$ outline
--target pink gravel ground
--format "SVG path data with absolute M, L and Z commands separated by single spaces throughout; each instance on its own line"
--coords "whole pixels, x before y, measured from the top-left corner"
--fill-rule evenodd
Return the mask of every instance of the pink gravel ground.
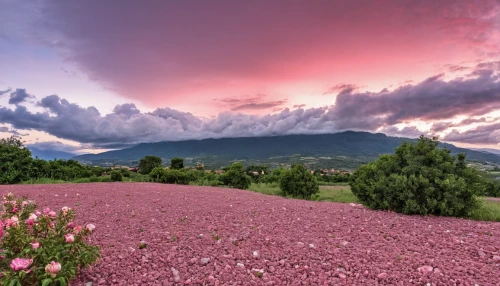
M 90 184 L 0 186 L 1 193 L 13 192 L 18 195 L 27 195 L 40 205 L 55 208 L 67 206 L 75 209 L 79 223 L 93 223 L 97 226 L 92 242 L 102 246 L 102 259 L 97 265 L 82 272 L 72 285 L 83 285 L 90 280 L 99 285 L 169 285 L 180 284 L 203 285 L 477 285 L 500 285 L 500 223 L 481 222 L 449 218 L 406 216 L 393 213 L 369 210 L 347 204 L 295 200 L 263 195 L 242 190 L 143 183 L 98 183 Z M 138 249 L 141 241 L 147 242 L 147 248 Z

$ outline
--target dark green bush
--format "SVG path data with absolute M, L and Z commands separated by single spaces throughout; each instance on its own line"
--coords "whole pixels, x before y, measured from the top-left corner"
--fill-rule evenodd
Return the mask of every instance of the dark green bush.
M 16 137 L 13 136 L 5 139 L 0 139 L 0 184 L 13 184 L 20 183 L 21 181 L 30 179 L 30 172 L 32 161 L 30 150 L 23 146 L 22 141 Z
M 166 171 L 165 176 L 165 183 L 174 184 L 182 184 L 186 185 L 189 184 L 189 180 L 187 175 L 185 171 L 180 170 L 170 169 Z
M 319 185 L 316 177 L 312 175 L 310 171 L 300 164 L 296 164 L 289 170 L 282 171 L 280 179 L 280 188 L 282 192 L 285 196 L 299 197 L 301 198 L 308 199 L 312 197 L 310 196 L 319 192 Z
M 165 181 L 166 171 L 163 167 L 155 167 L 149 174 L 149 176 L 153 182 L 163 182 Z
M 168 169 L 170 170 L 165 170 L 161 167 L 156 167 L 158 168 L 153 169 L 151 173 L 150 174 L 151 179 L 155 182 L 173 184 L 189 184 L 189 178 L 186 172 L 182 170 L 176 170 Z
M 175 157 L 171 159 L 171 163 L 170 168 L 173 169 L 183 169 L 184 167 L 184 160 L 183 158 Z
M 407 214 L 429 214 L 449 216 L 469 216 L 478 206 L 476 195 L 484 193 L 485 183 L 473 168 L 467 167 L 465 163 L 465 155 L 461 154 L 456 157 L 451 156 L 450 151 L 446 149 L 439 149 L 437 140 L 421 136 L 419 141 L 415 144 L 405 142 L 396 149 L 394 155 L 382 155 L 377 161 L 361 166 L 353 175 L 350 184 L 352 191 L 364 205 L 370 208 L 390 210 Z
M 125 177 L 129 178 L 131 175 L 131 173 L 129 169 L 127 168 L 122 168 L 121 167 L 120 172 L 123 177 Z
M 139 173 L 145 175 L 149 174 L 153 169 L 157 167 L 161 167 L 162 161 L 163 160 L 159 157 L 155 156 L 146 156 L 140 160 L 139 163 Z
M 242 164 L 240 163 L 233 163 L 229 168 L 220 178 L 222 182 L 226 185 L 230 187 L 241 189 L 248 189 L 251 183 L 251 178 L 247 175 L 245 174 L 245 170 Z
M 114 182 L 121 181 L 122 181 L 122 175 L 120 171 L 119 170 L 115 170 L 111 172 L 110 176 L 110 180 Z

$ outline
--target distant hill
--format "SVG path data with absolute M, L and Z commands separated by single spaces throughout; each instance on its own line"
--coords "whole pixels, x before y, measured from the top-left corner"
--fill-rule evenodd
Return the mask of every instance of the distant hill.
M 53 150 L 42 150 L 37 148 L 31 147 L 28 146 L 28 148 L 31 152 L 33 158 L 37 157 L 44 160 L 65 159 L 65 160 L 73 158 L 76 154 L 61 151 Z
M 341 133 L 317 135 L 292 135 L 282 136 L 211 139 L 170 142 L 145 143 L 129 148 L 96 154 L 88 154 L 76 156 L 73 158 L 82 162 L 102 165 L 115 163 L 120 164 L 136 164 L 138 160 L 147 155 L 155 155 L 163 158 L 165 162 L 175 156 L 186 158 L 188 162 L 196 163 L 200 161 L 216 167 L 229 165 L 232 161 L 242 161 L 247 163 L 284 164 L 290 164 L 294 162 L 300 162 L 322 167 L 343 167 L 347 169 L 357 168 L 361 164 L 375 160 L 381 154 L 393 153 L 394 149 L 404 141 L 416 141 L 412 139 L 386 136 L 385 134 L 377 133 L 347 131 Z M 467 160 L 482 161 L 488 161 L 500 164 L 500 156 L 488 153 L 455 147 L 450 144 L 440 144 L 450 149 L 454 153 L 467 153 Z
M 474 148 L 475 149 L 470 148 L 473 150 L 477 151 L 490 153 L 493 154 L 500 155 L 500 150 L 487 148 L 482 148 L 478 149 Z

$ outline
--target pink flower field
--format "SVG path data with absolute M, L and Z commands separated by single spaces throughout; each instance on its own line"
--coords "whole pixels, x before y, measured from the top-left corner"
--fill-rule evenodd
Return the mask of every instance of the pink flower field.
M 88 282 L 99 285 L 345 285 L 500 285 L 500 223 L 482 222 L 451 218 L 408 216 L 385 212 L 368 210 L 358 205 L 297 200 L 263 195 L 243 190 L 144 183 L 98 183 L 94 184 L 28 185 L 0 186 L 1 194 L 26 195 L 40 205 L 56 209 L 66 206 L 76 211 L 76 224 L 91 223 L 94 228 L 91 243 L 102 246 L 102 257 L 98 264 L 83 271 L 71 285 L 84 285 Z

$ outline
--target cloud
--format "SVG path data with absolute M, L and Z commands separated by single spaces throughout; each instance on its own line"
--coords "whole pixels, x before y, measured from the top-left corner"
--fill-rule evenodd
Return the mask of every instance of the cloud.
M 29 147 L 35 148 L 46 151 L 47 150 L 53 150 L 72 153 L 78 152 L 82 148 L 81 144 L 80 146 L 76 146 L 65 144 L 59 141 L 45 141 L 43 142 L 39 142 L 28 144 L 26 145 Z
M 265 95 L 225 98 L 215 101 L 219 104 L 229 106 L 232 111 L 219 113 L 215 118 L 205 118 L 171 108 L 158 108 L 151 112 L 142 112 L 132 103 L 117 105 L 110 114 L 103 115 L 94 107 L 82 107 L 56 95 L 45 96 L 37 104 L 43 111 L 33 112 L 18 104 L 14 109 L 0 107 L 0 123 L 10 124 L 17 129 L 42 131 L 63 139 L 73 140 L 94 148 L 110 148 L 148 142 L 211 138 L 332 133 L 346 130 L 375 131 L 384 132 L 392 135 L 418 137 L 428 131 L 411 126 L 400 129 L 393 126 L 400 124 L 410 124 L 416 120 L 434 123 L 428 133 L 449 132 L 451 128 L 480 123 L 487 127 L 478 127 L 468 132 L 459 132 L 455 130 L 446 136 L 447 140 L 461 140 L 465 142 L 493 142 L 498 139 L 491 124 L 484 125 L 487 121 L 483 115 L 500 109 L 500 81 L 497 74 L 498 70 L 476 69 L 468 76 L 446 81 L 442 75 L 434 76 L 413 85 L 409 84 L 392 90 L 383 90 L 379 92 L 359 92 L 340 90 L 334 105 L 317 108 L 306 109 L 299 105 L 296 110 L 282 109 L 271 114 L 259 115 L 239 113 L 240 110 L 255 110 L 280 108 L 284 102 L 267 101 Z M 457 116 L 470 117 L 455 124 L 449 120 Z
M 342 126 L 348 127 L 353 126 L 371 128 L 382 125 L 392 125 L 409 122 L 413 120 L 433 121 L 440 120 L 447 120 L 459 115 L 478 116 L 500 109 L 500 82 L 495 70 L 483 70 L 475 70 L 468 78 L 458 78 L 448 81 L 444 81 L 442 75 L 431 77 L 424 81 L 414 85 L 406 85 L 389 92 L 339 93 L 334 107 L 330 112 L 330 117 Z
M 356 85 L 352 84 L 338 84 L 336 85 L 331 87 L 325 92 L 322 94 L 325 95 L 337 93 L 350 93 L 360 88 Z
M 256 110 L 263 110 L 270 109 L 277 110 L 277 108 L 285 104 L 287 101 L 286 99 L 276 100 L 266 100 L 266 95 L 262 94 L 258 94 L 260 95 L 252 96 L 232 97 L 228 98 L 216 99 L 214 101 L 221 103 L 225 106 L 229 107 L 231 111 Z
M 27 93 L 25 89 L 16 89 L 15 91 L 10 94 L 9 103 L 10 104 L 17 105 L 25 101 L 29 98 L 33 98 L 35 97 Z
M 304 104 L 299 104 L 297 105 L 293 105 L 293 108 L 300 109 L 304 108 L 306 105 Z
M 8 90 L 0 91 L 0 97 L 12 91 L 11 88 L 6 89 Z
M 306 3 L 294 0 L 252 1 L 242 4 L 237 1 L 220 0 L 201 3 L 186 1 L 154 1 L 148 5 L 134 1 L 121 1 L 119 10 L 116 1 L 57 1 L 35 1 L 32 8 L 23 1 L 10 1 L 0 14 L 5 23 L 0 32 L 1 37 L 22 37 L 28 31 L 32 31 L 30 37 L 58 50 L 67 62 L 74 64 L 92 79 L 126 97 L 147 103 L 170 102 L 180 95 L 187 98 L 199 82 L 205 83 L 195 91 L 214 88 L 216 93 L 223 84 L 219 82 L 257 82 L 268 81 L 275 83 L 290 81 L 315 79 L 318 74 L 335 69 L 336 74 L 349 73 L 349 79 L 365 69 L 369 75 L 395 66 L 395 71 L 429 58 L 465 56 L 498 51 L 495 40 L 498 17 L 497 1 L 438 1 L 361 1 L 315 1 Z
M 27 136 L 30 134 L 26 133 L 21 133 L 16 130 L 9 129 L 8 127 L 0 127 L 0 132 L 9 133 L 15 136 Z
M 453 130 L 442 139 L 453 142 L 461 142 L 475 144 L 494 144 L 498 145 L 500 141 L 500 123 L 493 123 L 495 124 L 484 125 L 465 131 L 461 132 L 457 130 Z

